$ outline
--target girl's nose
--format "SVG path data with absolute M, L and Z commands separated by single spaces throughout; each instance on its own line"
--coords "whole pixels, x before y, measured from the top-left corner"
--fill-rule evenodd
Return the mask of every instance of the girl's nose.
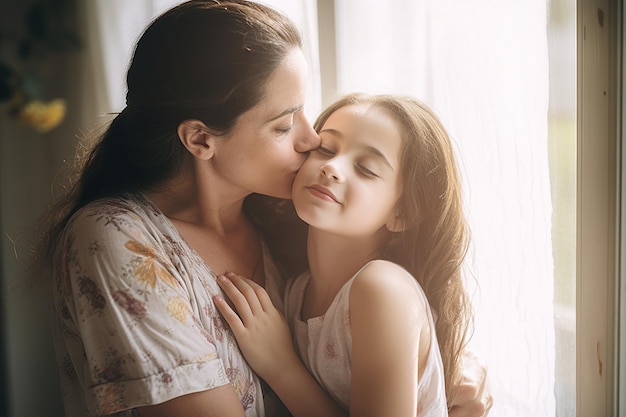
M 335 182 L 342 182 L 344 178 L 343 177 L 340 172 L 334 164 L 330 162 L 329 162 L 323 165 L 322 165 L 322 166 L 320 170 L 322 176 L 331 180 Z

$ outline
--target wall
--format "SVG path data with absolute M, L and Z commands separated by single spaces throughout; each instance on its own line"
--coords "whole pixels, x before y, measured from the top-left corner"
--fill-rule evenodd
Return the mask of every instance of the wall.
M 0 352 L 3 356 L 0 378 L 0 415 L 10 417 L 63 416 L 63 410 L 51 336 L 51 301 L 45 280 L 30 281 L 25 267 L 29 259 L 29 243 L 37 236 L 33 225 L 44 210 L 52 194 L 53 184 L 64 160 L 72 160 L 77 130 L 75 96 L 69 87 L 78 85 L 77 69 L 78 53 L 52 61 L 49 70 L 50 82 L 48 92 L 50 97 L 65 97 L 68 102 L 68 115 L 59 127 L 48 133 L 40 134 L 8 117 L 6 103 L 0 103 L 0 246 L 2 250 L 0 261 L 0 303 L 2 340 Z M 0 27 L 3 32 L 19 32 L 23 13 L 34 0 L 0 2 Z M 11 60 L 12 51 L 5 41 L 0 52 L 3 59 Z

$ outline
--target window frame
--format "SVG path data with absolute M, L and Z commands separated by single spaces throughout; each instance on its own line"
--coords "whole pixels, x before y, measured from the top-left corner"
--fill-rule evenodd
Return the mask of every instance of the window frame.
M 623 21 L 620 2 L 616 0 L 577 0 L 577 170 L 576 319 L 576 412 L 577 416 L 602 415 L 619 415 L 619 372 L 615 365 L 620 361 L 615 352 L 619 352 L 619 318 L 615 313 L 621 308 L 619 286 L 620 267 L 617 254 L 621 244 L 617 227 L 621 224 L 620 218 L 621 182 L 619 176 L 621 162 L 619 126 L 622 122 L 619 113 L 621 98 L 621 80 L 617 79 L 621 71 L 618 34 Z

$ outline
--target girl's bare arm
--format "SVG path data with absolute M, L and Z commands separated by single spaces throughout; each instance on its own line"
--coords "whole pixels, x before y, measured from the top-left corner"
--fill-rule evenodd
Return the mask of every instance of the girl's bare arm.
M 420 352 L 420 337 L 429 337 L 428 316 L 424 314 L 427 307 L 425 299 L 419 295 L 408 273 L 395 264 L 384 261 L 373 261 L 356 276 L 350 291 L 350 318 L 352 338 L 352 368 L 350 394 L 350 415 L 361 417 L 381 417 L 385 416 L 404 417 L 414 417 L 418 406 L 418 371 L 420 355 L 425 358 L 427 352 Z

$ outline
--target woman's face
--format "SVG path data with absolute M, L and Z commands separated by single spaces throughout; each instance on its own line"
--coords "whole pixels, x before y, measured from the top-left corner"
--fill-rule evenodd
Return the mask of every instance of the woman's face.
M 243 188 L 246 192 L 263 194 L 283 198 L 291 198 L 292 185 L 296 174 L 306 159 L 308 152 L 319 147 L 320 139 L 305 116 L 303 107 L 305 102 L 307 69 L 305 58 L 299 48 L 294 48 L 270 77 L 266 85 L 266 94 L 259 104 L 242 114 L 234 127 L 219 143 L 219 157 L 214 160 L 214 168 L 233 185 Z

